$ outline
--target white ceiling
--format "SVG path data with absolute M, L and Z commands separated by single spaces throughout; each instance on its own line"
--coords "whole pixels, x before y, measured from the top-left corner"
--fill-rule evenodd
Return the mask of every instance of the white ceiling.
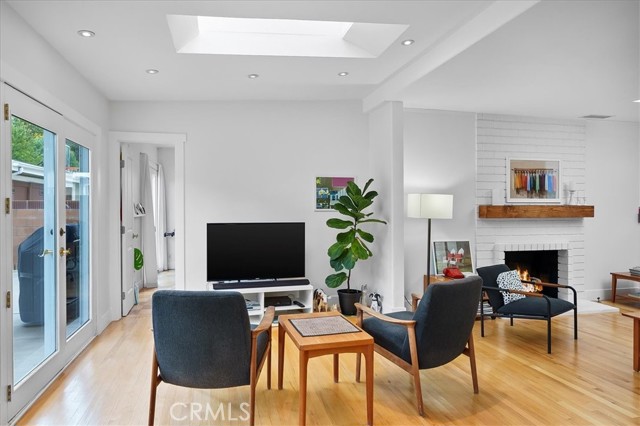
M 367 109 L 381 100 L 401 100 L 408 107 L 574 118 L 589 114 L 615 115 L 613 120 L 640 121 L 640 104 L 630 102 L 640 98 L 640 1 L 506 1 L 118 1 L 12 1 L 8 3 L 107 98 L 116 101 L 219 100 L 309 100 L 360 99 Z M 255 18 L 303 19 L 410 25 L 407 31 L 379 57 L 366 59 L 184 54 L 176 53 L 167 22 L 167 14 Z M 81 38 L 75 32 L 81 28 L 96 32 L 95 38 Z M 405 48 L 398 42 L 408 38 L 416 40 L 414 45 Z M 150 68 L 161 70 L 159 74 L 149 75 L 144 71 Z M 260 74 L 258 79 L 248 79 L 247 74 Z M 350 72 L 348 77 L 337 76 L 340 71 Z

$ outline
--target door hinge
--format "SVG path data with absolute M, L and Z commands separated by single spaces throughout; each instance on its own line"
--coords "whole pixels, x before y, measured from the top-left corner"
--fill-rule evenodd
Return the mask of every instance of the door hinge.
M 11 385 L 7 385 L 7 401 L 10 402 L 12 401 L 12 387 Z
M 6 103 L 4 105 L 4 120 L 7 121 L 9 120 L 9 105 L 10 104 Z
M 120 162 L 120 166 L 121 168 L 125 168 L 125 160 L 121 159 Z
M 126 231 L 125 226 L 121 226 L 121 234 L 124 235 Z
M 125 292 L 121 292 L 121 300 L 125 300 Z
M 6 294 L 6 308 L 11 308 L 11 291 L 7 291 Z
M 11 210 L 11 199 L 7 197 L 6 199 L 5 197 L 5 214 L 10 214 Z

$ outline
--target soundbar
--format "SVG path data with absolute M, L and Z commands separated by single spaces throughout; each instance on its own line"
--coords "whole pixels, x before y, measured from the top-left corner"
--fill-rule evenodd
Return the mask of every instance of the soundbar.
M 283 280 L 274 279 L 272 280 L 261 280 L 226 282 L 212 282 L 212 288 L 216 290 L 237 289 L 267 287 L 290 286 L 306 285 L 310 284 L 309 279 L 281 279 Z

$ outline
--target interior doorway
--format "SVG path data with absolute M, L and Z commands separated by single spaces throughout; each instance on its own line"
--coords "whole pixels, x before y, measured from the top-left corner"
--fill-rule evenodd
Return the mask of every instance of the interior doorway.
M 159 134 L 112 132 L 110 138 L 117 155 L 122 183 L 118 196 L 118 227 L 120 239 L 120 259 L 118 266 L 120 287 L 118 292 L 121 296 L 119 316 L 126 316 L 135 302 L 136 290 L 145 287 L 156 287 L 161 284 L 164 289 L 170 283 L 176 289 L 184 289 L 184 193 L 183 189 L 184 175 L 183 165 L 185 136 L 176 134 Z M 141 254 L 143 259 L 142 266 L 137 269 L 134 259 Z M 159 208 L 163 204 L 167 207 L 163 215 Z

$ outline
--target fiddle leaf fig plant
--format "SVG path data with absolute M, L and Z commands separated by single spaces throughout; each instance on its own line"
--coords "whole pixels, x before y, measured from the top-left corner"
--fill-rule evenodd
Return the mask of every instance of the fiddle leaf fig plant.
M 337 288 L 347 281 L 347 288 L 350 289 L 350 283 L 351 271 L 359 260 L 365 260 L 374 255 L 366 243 L 374 242 L 374 236 L 360 228 L 364 223 L 377 223 L 386 224 L 387 222 L 372 217 L 373 213 L 363 212 L 372 205 L 374 199 L 379 194 L 375 191 L 367 191 L 374 179 L 369 179 L 361 190 L 355 182 L 348 182 L 346 189 L 346 195 L 341 196 L 338 201 L 334 204 L 333 208 L 347 218 L 332 218 L 326 221 L 328 227 L 345 231 L 337 234 L 335 243 L 329 247 L 328 253 L 330 260 L 330 265 L 336 273 L 327 276 L 324 283 L 331 288 Z

